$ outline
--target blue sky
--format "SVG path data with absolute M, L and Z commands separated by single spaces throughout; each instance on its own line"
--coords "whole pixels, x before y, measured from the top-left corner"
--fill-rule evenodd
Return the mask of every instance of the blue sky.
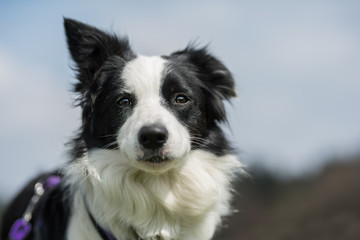
M 256 164 L 266 167 L 282 176 L 295 176 L 319 170 L 329 157 L 347 155 L 360 150 L 360 1 L 237 1 L 139 1 L 60 1 L 55 3 L 48 1 L 0 1 L 0 157 L 2 164 L 0 171 L 0 189 L 5 197 L 11 195 L 28 179 L 37 173 L 63 164 L 67 160 L 65 144 L 79 125 L 79 110 L 71 108 L 73 95 L 69 92 L 74 81 L 74 74 L 70 68 L 72 64 L 66 49 L 62 21 L 64 16 L 80 20 L 106 30 L 128 35 L 135 51 L 144 55 L 156 55 L 167 54 L 185 47 L 189 41 L 196 40 L 204 45 L 210 43 L 210 50 L 227 65 L 236 78 L 239 96 L 229 108 L 231 130 L 227 131 L 234 144 L 239 150 L 241 159 L 249 165 Z

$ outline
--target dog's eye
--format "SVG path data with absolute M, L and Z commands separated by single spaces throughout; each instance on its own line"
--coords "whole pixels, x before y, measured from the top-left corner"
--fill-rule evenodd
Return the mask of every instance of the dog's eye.
M 121 98 L 120 101 L 119 99 L 117 103 L 122 107 L 128 107 L 132 105 L 132 103 L 130 99 L 126 97 Z
M 174 102 L 177 104 L 184 104 L 188 102 L 189 101 L 188 97 L 184 96 L 186 95 L 178 94 L 180 95 L 177 95 Z

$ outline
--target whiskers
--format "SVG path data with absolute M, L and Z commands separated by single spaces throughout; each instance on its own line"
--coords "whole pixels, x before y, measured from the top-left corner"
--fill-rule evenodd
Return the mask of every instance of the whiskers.
M 203 147 L 208 146 L 213 144 L 213 143 L 206 139 L 196 136 L 191 136 L 190 141 L 191 139 L 191 143 L 198 147 Z
M 99 136 L 99 139 L 109 139 L 114 140 L 109 143 L 101 147 L 104 149 L 117 150 L 119 150 L 119 147 L 118 143 L 116 139 L 118 135 L 116 134 L 108 134 L 110 135 L 105 135 Z
M 105 149 L 118 150 L 120 149 L 118 145 L 117 141 L 113 141 L 115 142 L 112 142 L 108 144 L 107 144 L 104 146 L 102 147 Z

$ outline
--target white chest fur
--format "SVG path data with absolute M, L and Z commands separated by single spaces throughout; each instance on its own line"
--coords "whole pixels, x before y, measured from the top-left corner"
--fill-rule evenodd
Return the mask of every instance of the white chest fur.
M 192 151 L 185 157 L 183 166 L 161 175 L 154 175 L 136 171 L 121 160 L 118 152 L 106 150 L 98 150 L 87 158 L 81 159 L 70 167 L 68 173 L 69 183 L 73 185 L 81 183 L 77 189 L 85 194 L 90 210 L 101 226 L 113 233 L 119 239 L 136 239 L 136 234 L 143 239 L 159 239 L 168 240 L 175 239 L 184 240 L 191 239 L 204 240 L 211 239 L 217 226 L 221 221 L 221 217 L 229 213 L 229 203 L 231 196 L 230 183 L 235 173 L 241 169 L 241 165 L 233 155 L 218 157 L 210 153 L 199 150 Z M 98 235 L 89 218 L 84 206 L 83 199 L 77 193 L 74 200 L 74 209 L 68 232 L 68 239 L 98 239 Z

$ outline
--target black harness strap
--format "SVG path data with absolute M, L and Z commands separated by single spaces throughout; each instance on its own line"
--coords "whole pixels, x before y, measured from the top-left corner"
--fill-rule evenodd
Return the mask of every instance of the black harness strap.
M 92 215 L 88 209 L 87 211 L 91 221 L 95 227 L 99 234 L 102 238 L 102 239 L 107 240 L 115 240 L 117 239 L 105 230 L 97 223 Z

